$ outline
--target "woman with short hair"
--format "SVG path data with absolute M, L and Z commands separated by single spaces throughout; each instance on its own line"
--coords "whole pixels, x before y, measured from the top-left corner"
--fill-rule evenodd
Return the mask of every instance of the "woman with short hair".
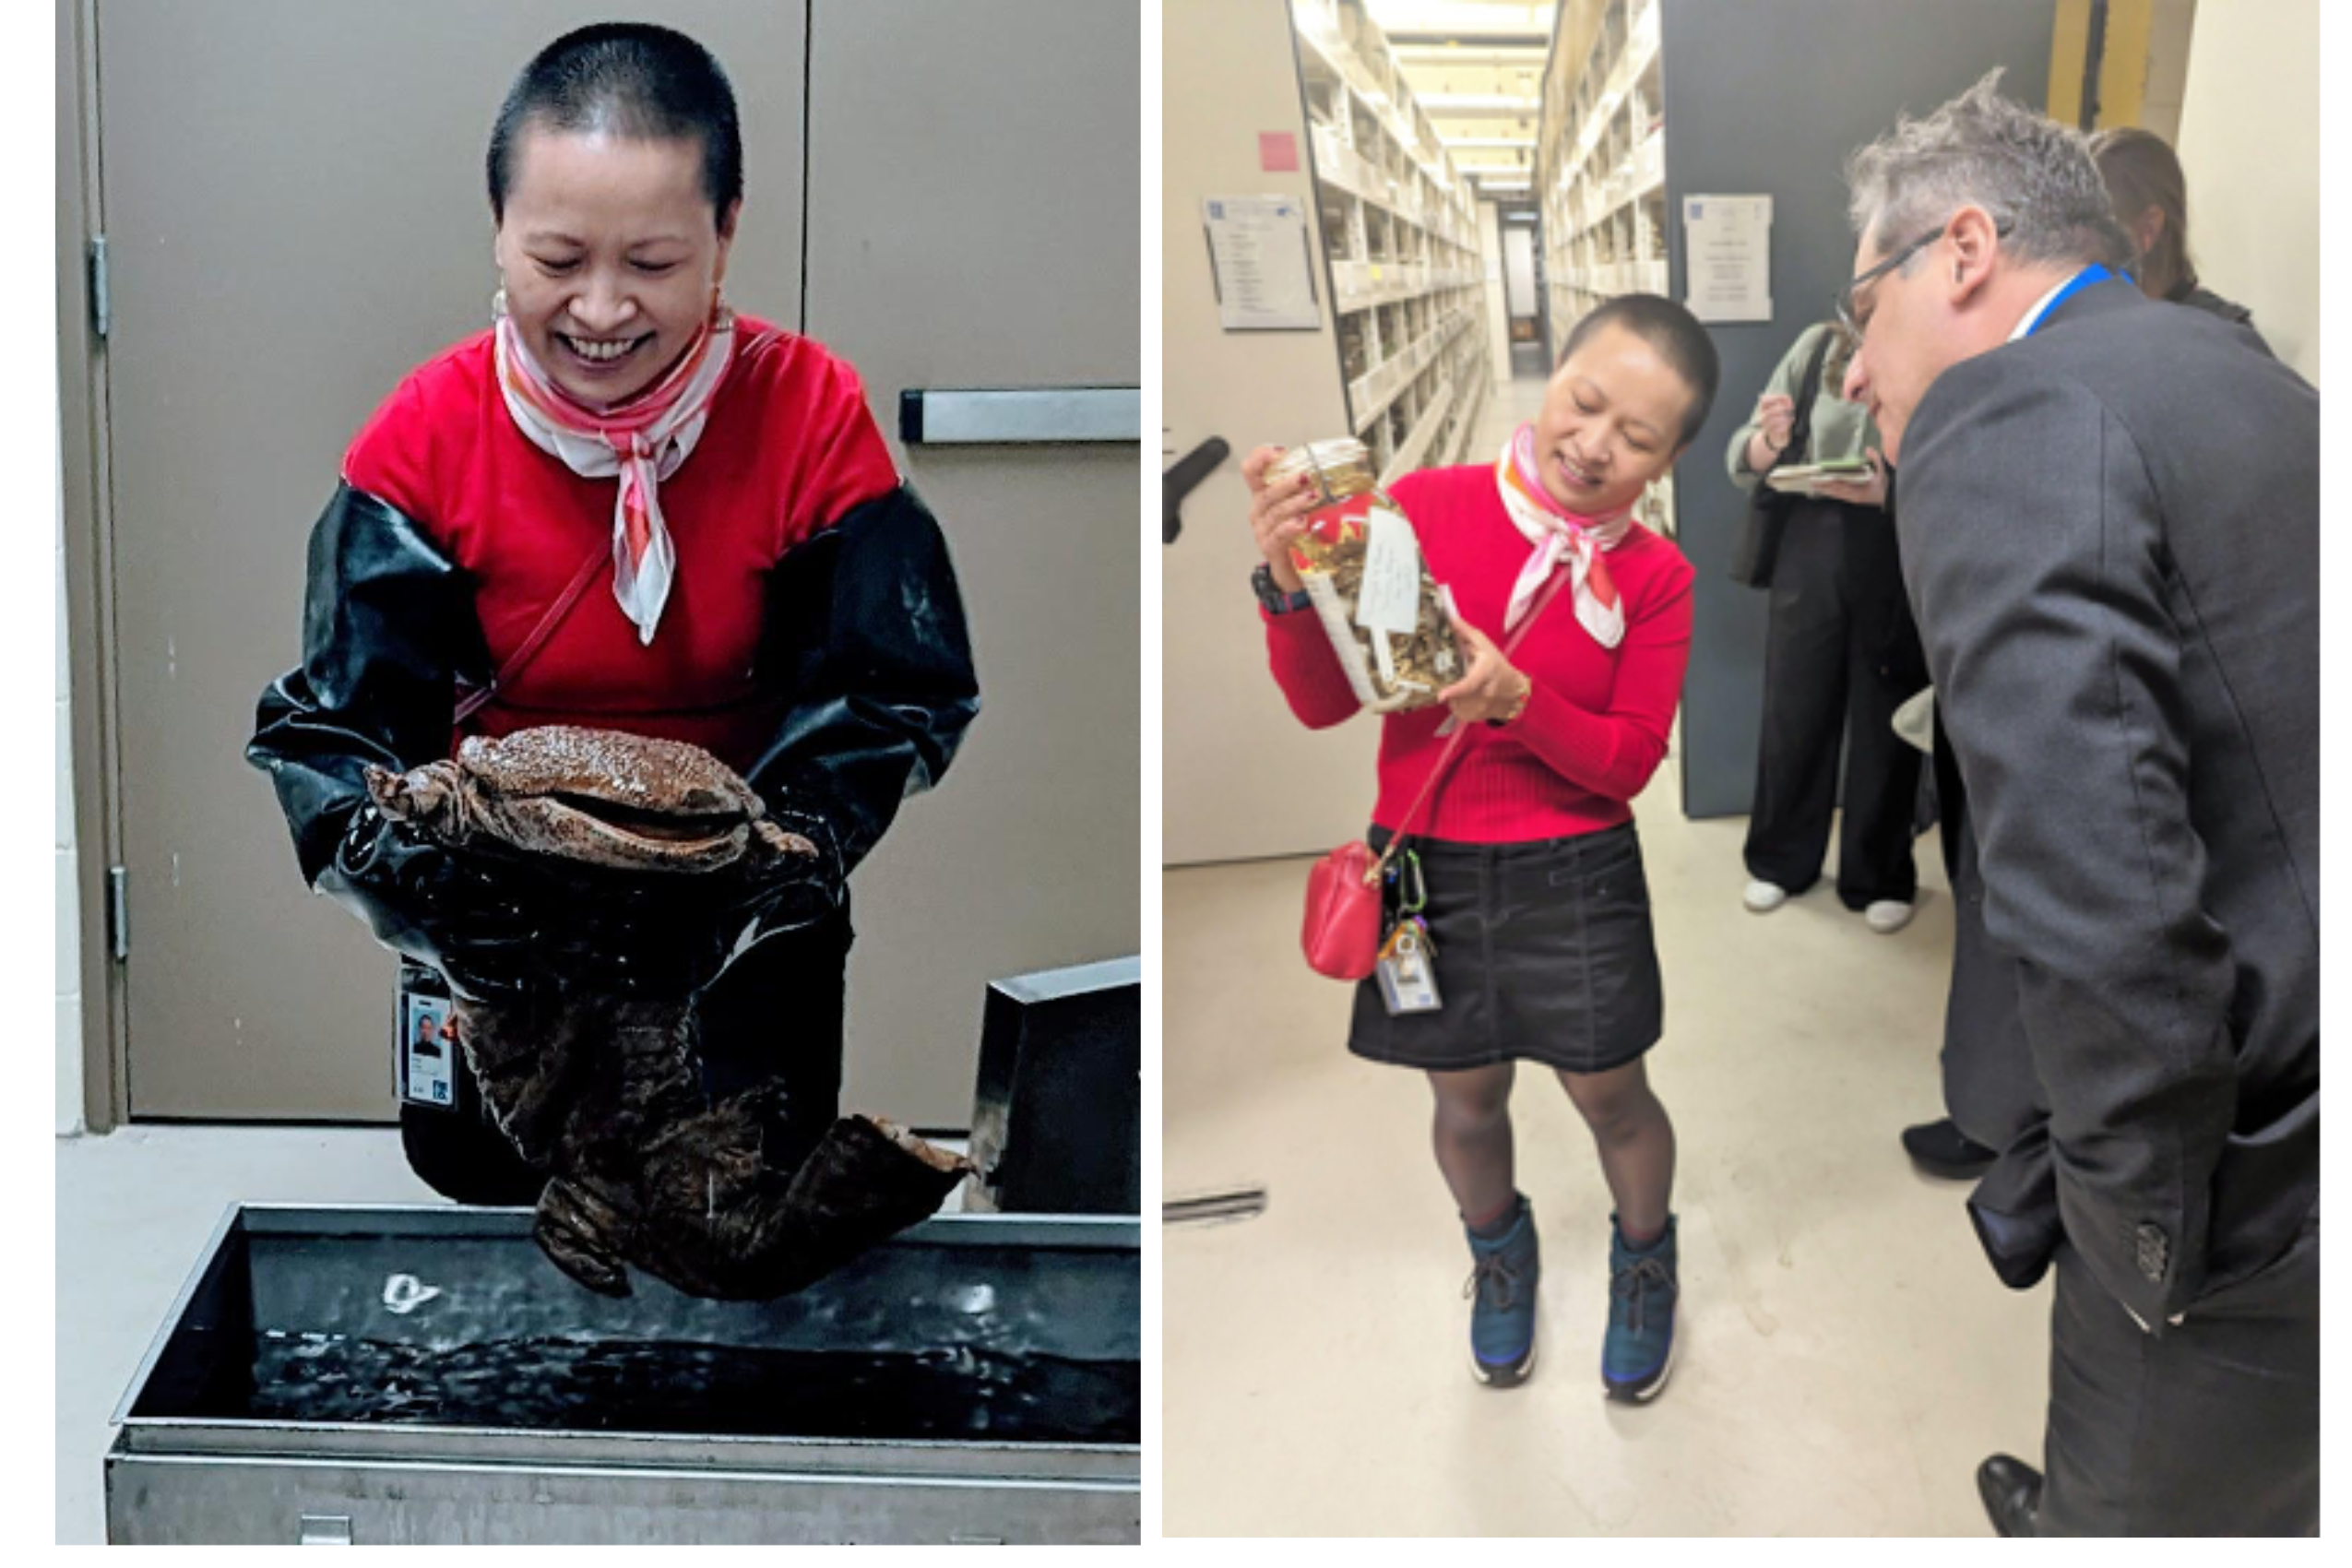
M 1433 706 L 1384 716 L 1372 845 L 1384 849 L 1459 731 L 1462 746 L 1409 837 L 1435 977 L 1436 1007 L 1392 1014 L 1375 980 L 1359 984 L 1348 1046 L 1358 1056 L 1426 1072 L 1433 1094 L 1435 1157 L 1463 1220 L 1473 1262 L 1472 1371 L 1489 1387 L 1516 1385 L 1533 1368 L 1538 1254 L 1531 1206 L 1516 1187 L 1509 1101 L 1517 1061 L 1550 1067 L 1590 1127 L 1614 1204 L 1603 1384 L 1610 1398 L 1642 1402 L 1657 1395 L 1670 1370 L 1678 1280 L 1670 1196 L 1675 1135 L 1642 1061 L 1662 1032 L 1662 986 L 1641 853 L 1630 805 L 1663 759 L 1691 643 L 1693 569 L 1675 545 L 1633 518 L 1645 486 L 1666 474 L 1705 421 L 1719 374 L 1706 330 L 1679 303 L 1633 294 L 1601 304 L 1575 326 L 1537 419 L 1521 426 L 1495 461 L 1408 473 L 1389 492 L 1410 519 L 1431 574 L 1451 592 L 1466 672 Z M 1294 713 L 1312 729 L 1337 725 L 1362 707 L 1287 554 L 1320 499 L 1313 479 L 1269 482 L 1280 449 L 1262 446 L 1245 460 L 1270 665 Z
M 433 968 L 461 994 L 545 992 L 561 958 L 621 986 L 728 967 L 696 996 L 704 1083 L 715 1097 L 780 1079 L 786 1110 L 769 1132 L 771 1163 L 792 1170 L 835 1115 L 840 1075 L 843 979 L 850 938 L 846 877 L 890 825 L 901 798 L 937 780 L 978 707 L 957 587 L 939 526 L 900 478 L 852 367 L 813 340 L 729 307 L 721 289 L 742 205 L 742 138 L 732 89 L 717 61 L 693 39 L 660 26 L 616 22 L 580 29 L 549 44 L 523 69 L 496 117 L 485 166 L 500 285 L 491 324 L 412 370 L 358 432 L 311 540 L 302 662 L 263 693 L 248 757 L 271 774 L 305 880 L 361 914 L 382 942 Z M 407 769 L 452 755 L 459 739 L 556 723 L 624 731 L 699 744 L 744 778 L 772 814 L 821 853 L 717 908 L 699 879 L 585 890 L 431 842 L 369 804 L 362 768 Z M 460 1202 L 529 1204 L 543 1183 L 474 1103 L 461 1064 L 457 1110 L 402 1105 L 403 1145 L 422 1178 Z

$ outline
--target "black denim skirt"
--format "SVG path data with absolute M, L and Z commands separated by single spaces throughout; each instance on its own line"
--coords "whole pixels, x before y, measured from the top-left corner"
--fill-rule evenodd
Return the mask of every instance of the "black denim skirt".
M 1637 1060 L 1658 1039 L 1662 1028 L 1662 984 L 1638 836 L 1630 822 L 1593 833 L 1519 844 L 1479 845 L 1414 837 L 1428 899 L 1421 914 L 1428 922 L 1441 1005 L 1437 1011 L 1390 1016 L 1375 978 L 1360 983 L 1354 1004 L 1348 1049 L 1366 1059 L 1424 1069 L 1455 1070 L 1526 1060 L 1574 1073 L 1600 1073 Z M 1368 837 L 1377 851 L 1389 834 L 1376 826 Z

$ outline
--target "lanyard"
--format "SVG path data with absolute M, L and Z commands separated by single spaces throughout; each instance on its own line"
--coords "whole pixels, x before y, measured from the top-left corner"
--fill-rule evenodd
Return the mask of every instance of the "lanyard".
M 2046 324 L 2049 316 L 2071 297 L 2092 285 L 2104 281 L 2118 280 L 2129 281 L 2128 276 L 2120 274 L 2101 264 L 2093 264 L 2076 274 L 2040 311 L 2024 335 L 2029 337 Z

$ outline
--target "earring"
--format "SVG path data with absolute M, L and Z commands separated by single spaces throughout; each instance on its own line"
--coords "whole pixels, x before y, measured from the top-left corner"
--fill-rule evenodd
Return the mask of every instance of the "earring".
M 506 291 L 503 280 L 492 297 L 491 309 L 493 320 L 505 318 L 508 314 Z

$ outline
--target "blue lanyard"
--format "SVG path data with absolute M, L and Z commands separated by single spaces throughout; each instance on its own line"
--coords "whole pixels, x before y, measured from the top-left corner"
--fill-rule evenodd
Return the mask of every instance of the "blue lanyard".
M 2029 337 L 2042 327 L 2055 311 L 2073 295 L 2097 283 L 2114 280 L 2130 281 L 2128 275 L 2120 274 L 2101 264 L 2093 264 L 2076 274 L 2048 303 L 2036 317 L 2025 335 Z

